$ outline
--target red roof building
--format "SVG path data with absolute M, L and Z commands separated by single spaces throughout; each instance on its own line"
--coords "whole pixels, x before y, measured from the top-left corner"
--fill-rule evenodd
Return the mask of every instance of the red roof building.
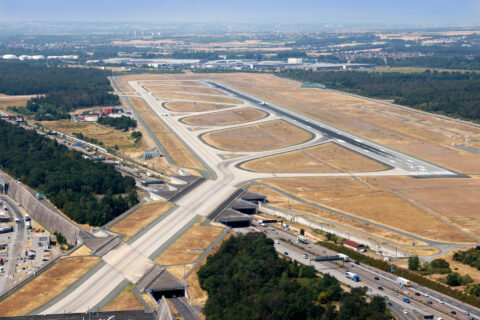
M 343 244 L 343 246 L 350 248 L 359 252 L 365 252 L 366 250 L 365 246 L 356 242 L 349 240 L 345 240 Z

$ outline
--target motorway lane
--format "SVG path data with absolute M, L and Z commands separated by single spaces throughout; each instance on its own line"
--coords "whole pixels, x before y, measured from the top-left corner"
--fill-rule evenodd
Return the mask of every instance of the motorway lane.
M 380 293 L 381 296 L 386 295 L 400 299 L 406 296 L 413 302 L 409 305 L 405 304 L 401 301 L 402 307 L 408 309 L 423 310 L 423 313 L 437 315 L 441 312 L 444 319 L 451 318 L 450 313 L 453 309 L 457 312 L 456 319 L 469 319 L 463 312 L 467 311 L 477 318 L 477 309 L 471 306 L 452 299 L 422 287 L 415 285 L 409 288 L 403 287 L 398 287 L 396 280 L 396 276 L 365 265 L 357 265 L 349 263 L 345 271 L 351 271 L 359 275 L 362 282 L 369 285 L 373 289 Z M 261 228 L 258 230 L 264 232 L 270 237 L 276 239 L 280 238 L 289 239 L 294 243 L 297 237 L 280 229 L 271 227 Z M 296 244 L 305 248 L 305 249 L 312 257 L 312 252 L 316 255 L 334 255 L 338 253 L 314 244 L 309 247 L 302 244 Z M 331 263 L 326 263 L 322 262 L 325 268 L 338 268 L 338 265 Z M 291 250 L 302 251 L 295 247 L 289 246 Z M 450 304 L 447 300 L 453 300 L 455 304 Z M 380 285 L 384 290 L 375 289 Z M 416 296 L 415 292 L 421 293 L 421 296 Z M 441 300 L 445 301 L 444 304 L 437 303 Z M 376 275 L 380 280 L 373 280 Z M 427 304 L 427 301 L 432 301 L 432 305 Z M 393 294 L 395 290 L 399 295 Z M 428 298 L 423 294 L 428 293 Z M 440 300 L 435 297 L 440 295 Z M 289 244 L 283 243 L 284 247 Z M 416 289 L 421 287 L 421 290 Z
M 301 124 L 317 131 L 343 145 L 368 157 L 371 157 L 387 165 L 402 169 L 410 173 L 410 175 L 421 176 L 455 176 L 459 174 L 421 160 L 359 137 L 316 120 L 311 119 L 303 115 L 298 113 L 271 103 L 262 103 L 262 100 L 255 97 L 231 88 L 213 81 L 204 81 L 208 84 L 238 99 L 249 102 L 258 108 L 266 110 L 275 113 L 294 124 Z
M 4 265 L 5 272 L 0 278 L 0 293 L 3 293 L 7 288 L 11 286 L 14 273 L 15 273 L 17 260 L 20 258 L 20 249 L 21 243 L 25 236 L 25 222 L 23 216 L 16 205 L 8 198 L 4 196 L 0 196 L 0 200 L 2 200 L 2 208 L 4 204 L 5 204 L 12 215 L 12 219 L 15 220 L 16 217 L 20 221 L 14 225 L 14 235 L 15 239 L 13 241 L 13 246 L 9 247 L 8 254 L 8 262 Z

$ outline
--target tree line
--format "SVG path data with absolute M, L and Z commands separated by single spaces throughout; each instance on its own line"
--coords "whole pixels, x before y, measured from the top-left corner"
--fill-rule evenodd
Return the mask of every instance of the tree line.
M 296 261 L 279 258 L 272 241 L 262 233 L 251 233 L 230 238 L 224 242 L 218 252 L 208 258 L 206 264 L 199 269 L 198 274 L 201 287 L 208 293 L 208 299 L 203 309 L 206 319 L 317 319 L 391 319 L 383 298 L 376 296 L 367 301 L 365 294 L 367 288 L 354 288 L 348 293 L 342 290 L 337 279 L 327 274 L 319 277 L 313 267 L 301 265 Z
M 302 81 L 322 83 L 328 87 L 374 98 L 393 99 L 395 103 L 430 112 L 476 121 L 480 121 L 480 108 L 478 104 L 480 100 L 480 74 L 471 72 L 440 72 L 427 70 L 421 73 L 377 72 L 351 71 L 323 71 L 290 70 L 283 72 L 284 76 Z
M 71 150 L 51 139 L 43 137 L 32 131 L 17 127 L 0 119 L 0 164 L 4 171 L 40 193 L 45 194 L 52 203 L 69 217 L 80 224 L 88 224 L 94 226 L 100 226 L 116 217 L 137 203 L 138 201 L 135 189 L 135 180 L 130 177 L 124 177 L 110 165 L 83 159 L 81 153 Z
M 136 128 L 137 126 L 137 122 L 136 120 L 126 116 L 122 115 L 122 116 L 118 118 L 108 117 L 100 117 L 97 122 L 100 124 L 108 126 L 113 127 L 118 130 L 128 131 L 131 128 Z
M 107 77 L 112 72 L 91 68 L 81 68 L 61 67 L 36 62 L 10 62 L 1 64 L 0 83 L 0 93 L 12 95 L 39 95 L 28 101 L 26 107 L 12 107 L 12 111 L 26 115 L 32 115 L 37 120 L 53 120 L 69 118 L 69 112 L 76 109 L 97 106 L 115 105 L 120 103 L 118 96 L 109 92 L 113 90 Z

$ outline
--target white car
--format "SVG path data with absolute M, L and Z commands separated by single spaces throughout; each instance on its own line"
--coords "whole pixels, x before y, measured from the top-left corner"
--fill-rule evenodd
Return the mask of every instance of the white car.
M 277 244 L 280 244 L 280 241 L 279 240 L 275 240 L 276 245 Z
M 403 311 L 404 314 L 408 314 L 408 312 L 405 308 Z

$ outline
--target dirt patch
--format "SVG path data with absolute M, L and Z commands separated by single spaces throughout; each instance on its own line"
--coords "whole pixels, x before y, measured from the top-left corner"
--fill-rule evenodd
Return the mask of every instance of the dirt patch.
M 318 204 L 373 222 L 412 234 L 429 239 L 450 242 L 472 242 L 471 238 L 464 233 L 426 212 L 406 199 L 400 197 L 386 188 L 366 183 L 367 179 L 363 180 L 351 178 L 305 178 L 295 179 L 273 179 L 261 180 L 265 183 L 276 187 L 300 198 Z
M 91 255 L 93 254 L 92 250 L 87 247 L 86 245 L 82 245 L 76 250 L 69 255 L 69 256 L 73 257 L 74 256 L 84 256 Z
M 14 316 L 25 315 L 40 307 L 58 295 L 65 290 L 102 260 L 97 257 L 76 257 L 62 260 L 45 272 L 36 278 L 9 297 L 0 303 L 0 316 Z
M 295 145 L 304 142 L 312 138 L 310 133 L 298 127 L 292 125 L 282 120 L 274 120 L 253 125 L 245 126 L 229 129 L 220 130 L 208 133 L 202 136 L 205 142 L 219 149 L 237 152 L 241 151 L 245 152 L 270 150 Z
M 133 292 L 134 287 L 133 283 L 129 283 L 117 296 L 99 311 L 114 311 L 137 310 L 143 310 L 144 308 L 140 301 L 136 297 Z
M 151 110 L 146 104 L 143 99 L 137 98 L 129 98 L 132 104 L 139 114 L 142 119 L 161 143 L 175 163 L 181 166 L 204 170 L 204 168 L 201 164 L 175 136 Z
M 236 99 L 225 96 L 213 95 L 197 95 L 186 92 L 187 93 L 158 92 L 153 95 L 158 98 L 186 100 L 194 101 L 215 102 L 219 103 L 236 104 L 241 104 L 241 101 Z
M 168 102 L 164 104 L 167 109 L 178 112 L 196 112 L 213 111 L 233 107 L 230 105 L 215 104 L 203 102 L 174 101 L 176 102 Z
M 266 117 L 267 113 L 254 108 L 248 107 L 237 108 L 237 109 L 221 111 L 200 115 L 183 118 L 182 121 L 187 124 L 197 126 L 223 126 L 237 124 L 261 119 Z
M 111 229 L 112 231 L 118 233 L 126 235 L 125 236 L 122 241 L 127 241 L 136 234 L 145 228 L 173 207 L 173 203 L 156 201 L 155 202 L 151 202 L 142 207 L 115 225 Z
M 338 145 L 334 143 L 327 143 L 322 145 L 300 150 L 248 161 L 240 166 L 244 169 L 257 172 L 288 172 L 311 173 L 348 172 L 365 172 L 385 170 L 389 168 L 384 165 Z
M 222 232 L 221 228 L 209 226 L 203 226 L 199 225 L 205 220 L 203 218 L 198 221 L 181 236 L 155 259 L 155 262 L 161 265 L 167 265 L 189 263 L 195 262 L 195 261 Z

